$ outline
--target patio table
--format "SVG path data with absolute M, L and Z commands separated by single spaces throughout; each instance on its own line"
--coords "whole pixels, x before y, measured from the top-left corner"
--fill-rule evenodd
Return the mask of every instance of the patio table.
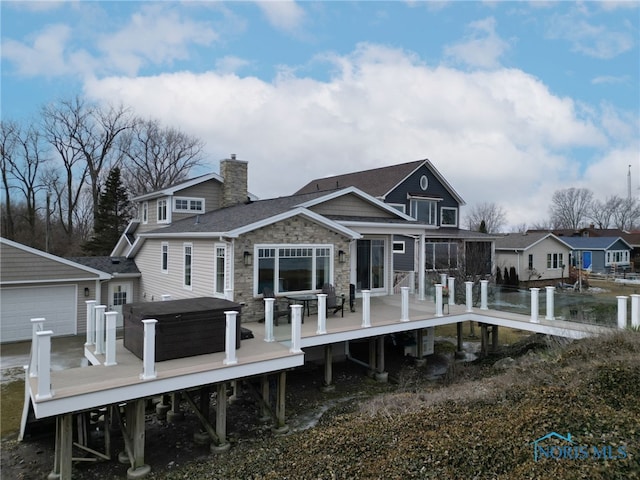
M 313 301 L 317 302 L 317 296 L 312 294 L 294 294 L 285 296 L 286 299 L 295 304 L 303 304 L 302 313 L 302 321 L 304 318 L 304 311 L 306 310 L 308 318 L 310 315 L 310 306 Z

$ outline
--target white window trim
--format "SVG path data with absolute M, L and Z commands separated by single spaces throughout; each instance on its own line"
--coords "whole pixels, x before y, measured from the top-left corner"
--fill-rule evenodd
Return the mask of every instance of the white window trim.
M 170 207 L 171 203 L 170 199 L 166 198 L 162 198 L 157 200 L 156 205 L 156 223 L 161 224 L 169 224 L 171 220 L 171 209 Z M 160 206 L 161 202 L 165 202 L 166 208 L 166 218 L 163 220 L 160 219 Z
M 200 214 L 205 212 L 205 199 L 198 197 L 174 197 L 172 203 L 172 207 L 174 212 L 179 213 L 193 213 Z M 188 209 L 178 209 L 176 205 L 178 200 L 187 201 L 188 203 Z M 191 201 L 197 201 L 201 203 L 201 208 L 196 210 L 190 208 Z
M 426 223 L 424 225 L 437 226 L 438 222 L 437 215 L 437 203 L 443 200 L 442 199 L 429 197 L 415 196 L 407 195 L 409 202 L 409 215 L 416 220 L 418 220 L 411 208 L 414 200 L 416 201 L 431 202 L 435 203 L 434 213 L 433 211 L 434 217 L 431 223 Z
M 216 296 L 225 296 L 225 291 L 229 286 L 229 281 L 230 277 L 229 272 L 229 263 L 228 259 L 230 250 L 227 244 L 221 243 L 215 243 L 214 246 L 214 277 L 213 294 Z M 224 275 L 223 279 L 222 292 L 217 292 L 218 264 L 218 249 L 220 248 L 224 249 L 223 266 L 224 270 L 223 275 Z
M 335 268 L 336 259 L 334 245 L 332 244 L 255 244 L 253 252 L 253 287 L 254 297 L 263 294 L 258 291 L 259 287 L 259 259 L 258 255 L 259 249 L 275 249 L 276 253 L 274 261 L 274 268 L 275 272 L 279 272 L 279 259 L 278 250 L 282 248 L 289 248 L 293 249 L 306 248 L 314 249 L 319 248 L 329 248 L 330 262 L 329 283 L 334 284 Z M 305 294 L 318 292 L 317 288 L 310 290 L 290 292 L 292 294 Z M 279 292 L 277 282 L 274 282 L 274 294 L 285 294 L 288 292 Z M 317 258 L 314 253 L 312 268 L 315 273 L 316 268 L 315 258 Z
M 161 245 L 161 273 L 166 274 L 168 274 L 169 270 L 169 243 L 167 242 L 162 242 Z M 164 250 L 166 246 L 166 258 L 167 256 L 166 268 L 163 268 Z
M 625 266 L 630 265 L 630 255 L 629 250 L 607 250 L 605 257 L 605 266 L 611 266 L 614 264 L 617 266 Z M 618 253 L 622 254 L 623 260 L 619 262 L 614 261 L 615 255 Z
M 192 243 L 183 243 L 183 257 L 182 262 L 183 268 L 182 270 L 183 288 L 187 290 L 192 290 L 193 288 L 194 272 L 193 268 L 194 264 L 194 251 Z M 190 249 L 190 283 L 188 286 L 185 281 L 186 277 L 186 265 L 187 249 Z
M 440 224 L 441 226 L 452 227 L 457 227 L 458 225 L 458 209 L 455 207 L 441 207 L 440 214 Z M 446 210 L 453 210 L 455 213 L 455 222 L 452 224 L 445 224 L 441 221 L 444 217 L 443 212 Z
M 142 205 L 142 223 L 144 224 L 148 224 L 148 210 L 149 204 L 148 206 L 148 201 L 144 201 Z
M 392 250 L 394 254 L 402 254 L 406 253 L 405 241 L 393 241 L 393 246 Z M 402 245 L 402 248 L 400 249 L 396 249 L 396 245 Z
M 562 265 L 564 264 L 565 260 L 564 256 L 564 252 L 548 252 L 546 258 L 546 268 L 549 270 L 562 270 Z M 554 256 L 556 256 L 557 264 L 556 268 L 553 266 L 554 262 Z

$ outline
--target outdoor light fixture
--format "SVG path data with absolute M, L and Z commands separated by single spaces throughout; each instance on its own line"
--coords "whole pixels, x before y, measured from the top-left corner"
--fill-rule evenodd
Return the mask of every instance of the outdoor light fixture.
M 252 255 L 249 251 L 245 251 L 244 254 L 244 265 L 247 266 L 251 266 L 252 264 Z
M 90 293 L 90 289 L 87 287 L 85 287 L 84 290 L 84 295 L 85 297 L 89 297 Z
M 345 252 L 343 250 L 339 250 L 338 255 L 339 263 L 344 263 L 345 261 Z

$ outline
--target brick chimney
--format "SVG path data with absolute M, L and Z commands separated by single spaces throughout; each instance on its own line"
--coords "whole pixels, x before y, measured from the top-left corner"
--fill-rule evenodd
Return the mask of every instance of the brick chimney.
M 247 174 L 248 168 L 248 162 L 237 160 L 235 154 L 231 154 L 230 159 L 225 159 L 220 162 L 220 174 L 223 178 L 222 199 L 221 205 L 223 208 L 247 202 L 248 194 L 247 186 L 248 178 Z

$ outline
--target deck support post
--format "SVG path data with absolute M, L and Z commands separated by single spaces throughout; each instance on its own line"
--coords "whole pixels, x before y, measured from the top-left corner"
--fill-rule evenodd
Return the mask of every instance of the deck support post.
M 275 342 L 273 326 L 274 328 L 274 306 L 275 298 L 264 298 L 265 306 L 265 335 L 264 342 Z
M 180 408 L 181 392 L 171 392 L 171 407 L 167 414 L 167 422 L 173 423 L 184 419 L 184 412 Z
M 424 357 L 424 329 L 421 328 L 416 331 L 416 357 L 415 362 L 416 366 L 421 367 L 426 364 L 426 360 Z
M 105 366 L 113 366 L 117 365 L 116 356 L 116 321 L 118 313 L 114 311 L 110 311 L 105 313 L 106 330 L 106 349 Z
M 370 337 L 369 340 L 368 350 L 369 354 L 369 368 L 366 375 L 373 379 L 376 371 L 376 340 L 374 337 Z
M 626 329 L 627 325 L 627 302 L 628 296 L 616 296 L 617 300 L 617 325 L 619 329 Z
M 531 323 L 539 323 L 539 317 L 538 319 L 539 313 L 539 288 L 530 288 L 531 294 Z
M 455 278 L 453 277 L 448 277 L 447 281 L 448 281 L 448 305 L 455 305 Z
M 401 289 L 401 322 L 407 322 L 410 320 L 409 315 L 409 287 L 402 286 Z
M 455 358 L 464 358 L 465 356 L 464 348 L 463 343 L 463 323 L 459 321 L 456 325 L 456 332 L 457 346 L 455 354 Z
M 385 371 L 385 337 L 386 336 L 382 335 L 377 338 L 378 345 L 377 343 L 377 367 L 375 377 L 376 381 L 382 383 L 386 383 L 388 380 L 388 372 Z
M 282 371 L 278 373 L 277 384 L 276 407 L 276 425 L 273 431 L 280 434 L 286 433 L 290 430 L 286 423 L 285 412 L 286 386 L 286 371 Z M 299 305 L 297 306 L 301 307 L 303 306 Z
M 334 391 L 335 387 L 332 380 L 332 344 L 326 344 L 324 347 L 324 381 L 321 390 L 325 392 Z
M 367 328 L 371 326 L 370 307 L 370 290 L 361 290 L 362 298 L 362 321 L 361 328 Z
M 155 406 L 156 414 L 156 418 L 159 420 L 167 420 L 167 414 L 171 407 L 169 399 L 169 395 L 163 394 L 160 398 L 160 402 Z
M 272 420 L 272 413 L 269 407 L 270 405 L 270 386 L 269 375 L 265 374 L 261 376 L 261 395 L 262 399 L 261 408 L 261 416 L 260 420 L 266 422 Z
M 155 361 L 155 328 L 157 321 L 156 319 L 144 319 L 142 321 L 144 330 L 143 337 L 143 372 L 140 377 L 143 380 L 156 378 Z
M 443 285 L 441 284 L 436 284 L 435 287 L 435 291 L 436 311 L 435 316 L 438 317 L 442 317 L 443 315 Z
M 236 326 L 238 311 L 225 311 L 226 321 L 225 346 L 225 358 L 223 361 L 223 365 L 233 365 L 238 363 L 236 355 L 236 343 L 237 341 Z
M 215 429 L 217 437 L 217 444 L 212 443 L 210 447 L 211 453 L 220 453 L 229 450 L 231 445 L 226 439 L 226 431 L 227 409 L 228 401 L 227 397 L 226 382 L 217 384 L 216 397 L 216 422 Z
M 47 476 L 48 480 L 71 480 L 72 476 L 72 459 L 73 437 L 73 414 L 70 413 L 56 416 L 56 432 L 55 441 L 54 464 L 53 471 Z
M 631 323 L 632 327 L 636 328 L 640 328 L 640 294 L 631 294 Z
M 491 337 L 492 342 L 491 347 L 492 352 L 496 352 L 498 350 L 499 342 L 499 329 L 498 325 L 492 325 L 491 330 Z
M 204 386 L 200 388 L 199 407 L 194 406 L 194 410 L 199 418 L 204 427 L 204 430 L 202 429 L 194 433 L 194 442 L 200 445 L 208 444 L 211 436 L 206 433 L 206 431 L 209 420 L 210 406 L 210 390 L 209 386 Z
M 489 281 L 487 280 L 482 280 L 480 281 L 481 289 L 481 304 L 480 309 L 483 310 L 488 310 L 488 285 Z
M 144 463 L 145 431 L 145 398 L 140 398 L 126 404 L 126 416 L 127 432 L 123 432 L 123 435 L 129 435 L 131 448 L 130 457 L 131 466 L 127 471 L 127 480 L 133 480 L 142 478 L 150 472 L 150 466 Z
M 104 314 L 106 309 L 106 305 L 96 305 L 94 309 L 95 311 L 95 344 L 94 355 L 100 355 L 104 354 L 105 342 L 105 318 Z
M 555 320 L 554 309 L 554 301 L 555 287 L 551 286 L 546 286 L 546 311 L 545 320 Z
M 85 301 L 86 307 L 87 324 L 86 333 L 86 339 L 85 346 L 93 345 L 95 338 L 95 310 L 96 300 L 89 300 Z
M 472 312 L 473 310 L 473 282 L 471 281 L 466 281 L 465 284 L 465 291 L 466 311 L 468 312 Z
M 488 353 L 489 335 L 488 334 L 488 325 L 484 323 L 480 323 L 481 331 L 481 352 L 483 356 L 486 356 Z
M 326 318 L 327 310 L 326 306 L 327 294 L 319 293 L 321 294 L 317 294 L 318 302 L 317 327 L 317 331 L 315 332 L 319 335 L 322 334 L 326 334 Z

